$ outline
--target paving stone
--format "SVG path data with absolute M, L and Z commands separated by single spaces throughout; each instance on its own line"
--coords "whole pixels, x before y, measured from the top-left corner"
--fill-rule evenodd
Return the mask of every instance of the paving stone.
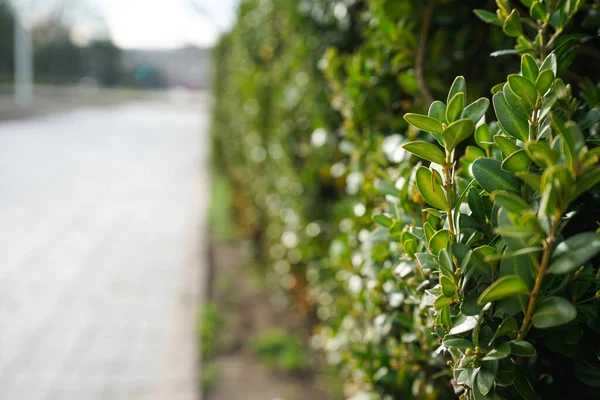
M 198 366 L 194 327 L 203 271 L 198 260 L 202 218 L 208 194 L 208 175 L 205 169 L 208 143 L 206 104 L 181 107 L 162 102 L 147 102 L 100 108 L 81 109 L 61 114 L 0 123 L 0 289 L 0 399 L 39 400 L 197 399 Z

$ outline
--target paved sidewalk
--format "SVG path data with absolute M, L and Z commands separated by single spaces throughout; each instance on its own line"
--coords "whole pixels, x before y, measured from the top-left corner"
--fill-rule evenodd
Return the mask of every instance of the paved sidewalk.
M 167 103 L 138 103 L 111 107 L 83 109 L 63 114 L 0 123 L 0 400 L 33 400 L 155 399 L 196 400 L 197 371 L 194 320 L 202 272 L 198 264 L 203 211 L 208 195 L 206 157 L 208 144 L 206 106 L 176 107 Z

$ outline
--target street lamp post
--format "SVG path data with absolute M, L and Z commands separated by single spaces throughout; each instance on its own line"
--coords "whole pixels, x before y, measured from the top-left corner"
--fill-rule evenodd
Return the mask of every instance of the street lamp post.
M 14 99 L 16 104 L 20 107 L 30 107 L 33 103 L 34 99 L 33 82 L 33 53 L 31 35 L 29 30 L 24 25 L 21 17 L 18 12 L 15 13 L 14 34 L 14 50 L 15 54 L 14 61 L 14 72 L 15 76 L 14 89 Z

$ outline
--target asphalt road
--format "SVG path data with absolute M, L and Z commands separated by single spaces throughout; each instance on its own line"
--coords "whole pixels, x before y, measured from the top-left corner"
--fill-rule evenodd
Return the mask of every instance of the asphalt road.
M 139 102 L 112 106 L 84 108 L 68 112 L 0 123 L 0 399 L 30 400 L 159 399 L 188 400 L 197 398 L 197 353 L 194 335 L 195 316 L 202 272 L 199 260 L 204 206 L 208 197 L 206 162 L 208 145 L 206 104 L 180 106 L 164 102 Z

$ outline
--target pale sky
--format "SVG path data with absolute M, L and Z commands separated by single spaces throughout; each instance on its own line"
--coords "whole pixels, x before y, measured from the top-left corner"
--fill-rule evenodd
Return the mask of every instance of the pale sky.
M 194 44 L 200 46 L 210 46 L 215 43 L 219 35 L 219 31 L 228 28 L 231 24 L 234 16 L 236 0 L 95 0 L 105 17 L 111 36 L 118 46 L 126 48 L 165 48 L 180 47 L 187 44 Z M 194 2 L 200 7 L 193 7 Z
M 31 15 L 33 21 L 46 15 L 52 10 L 63 9 L 63 19 L 68 21 L 73 27 L 77 41 L 84 42 L 89 36 L 96 36 L 108 28 L 108 33 L 117 45 L 124 48 L 139 48 L 150 49 L 175 48 L 190 44 L 205 47 L 214 45 L 221 31 L 227 29 L 232 25 L 239 0 L 11 0 L 23 14 Z

